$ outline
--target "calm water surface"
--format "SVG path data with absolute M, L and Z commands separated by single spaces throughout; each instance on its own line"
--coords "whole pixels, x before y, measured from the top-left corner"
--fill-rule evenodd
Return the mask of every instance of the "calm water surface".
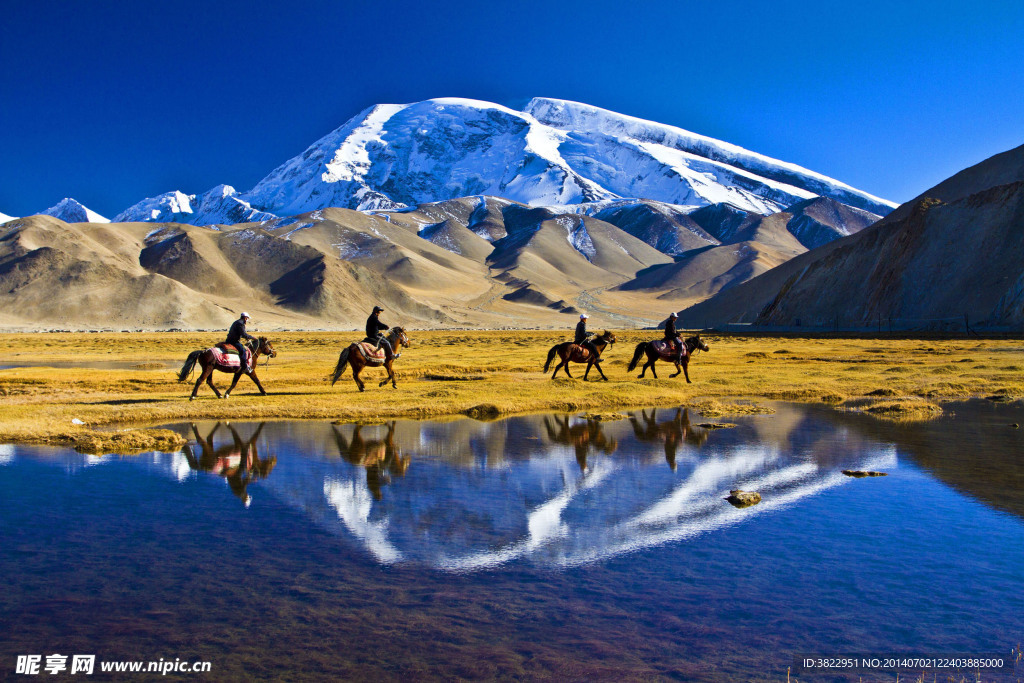
M 795 668 L 804 656 L 1004 655 L 1024 640 L 1024 438 L 1010 424 L 1024 422 L 1024 407 L 978 402 L 951 406 L 943 420 L 907 427 L 814 407 L 779 404 L 775 415 L 731 419 L 733 428 L 700 428 L 709 421 L 676 409 L 641 410 L 620 421 L 599 423 L 568 415 L 526 416 L 497 421 L 412 422 L 356 426 L 309 422 L 212 423 L 173 426 L 192 440 L 182 453 L 93 457 L 62 450 L 0 445 L 0 678 L 13 677 L 17 654 L 96 654 L 99 660 L 209 660 L 213 673 L 190 680 L 414 680 L 435 679 L 680 680 L 785 680 L 787 666 L 799 680 L 895 680 L 895 672 L 809 673 Z M 735 488 L 761 492 L 762 503 L 738 510 L 723 499 Z M 890 476 L 853 480 L 842 469 L 881 470 Z M 1017 680 L 1019 671 L 983 671 L 982 680 Z

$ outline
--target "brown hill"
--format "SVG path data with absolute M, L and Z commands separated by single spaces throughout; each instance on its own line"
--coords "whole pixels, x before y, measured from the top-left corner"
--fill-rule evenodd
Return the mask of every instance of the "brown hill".
M 571 327 L 578 312 L 588 310 L 594 326 L 645 326 L 662 321 L 671 310 L 755 276 L 805 249 L 787 229 L 788 215 L 741 217 L 736 244 L 720 245 L 677 207 L 625 201 L 602 215 L 629 228 L 593 216 L 532 207 L 490 197 L 468 197 L 397 211 L 360 212 L 344 209 L 324 209 L 290 219 L 216 227 L 150 223 L 70 224 L 40 216 L 14 220 L 0 228 L 0 329 L 107 329 L 222 328 L 245 308 L 259 328 L 359 329 L 373 304 L 385 306 L 390 320 L 415 327 Z M 668 235 L 674 245 L 697 245 L 674 258 L 649 244 L 659 235 Z
M 914 203 L 904 205 L 883 220 L 850 237 L 836 241 L 789 261 L 780 267 L 682 312 L 684 323 L 719 324 L 736 321 L 778 326 L 873 327 L 879 321 L 893 319 L 898 327 L 915 329 L 941 327 L 967 314 L 976 326 L 1016 327 L 1024 323 L 1024 179 L 1024 146 L 967 169 L 934 188 L 934 193 L 948 199 L 933 198 L 931 189 Z M 1010 179 L 1008 183 L 988 185 Z

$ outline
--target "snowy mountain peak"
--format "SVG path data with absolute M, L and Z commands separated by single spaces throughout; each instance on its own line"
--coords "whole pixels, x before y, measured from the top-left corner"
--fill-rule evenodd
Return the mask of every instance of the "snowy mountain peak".
M 277 168 L 246 192 L 239 193 L 229 186 L 219 186 L 199 197 L 173 193 L 145 201 L 121 214 L 124 219 L 209 224 L 237 220 L 266 220 L 331 207 L 370 211 L 399 210 L 428 203 L 473 196 L 498 197 L 532 206 L 567 207 L 583 203 L 647 200 L 694 208 L 723 203 L 747 212 L 769 215 L 793 204 L 823 196 L 879 214 L 886 214 L 894 205 L 812 171 L 677 128 L 566 100 L 534 98 L 523 112 L 490 102 L 460 98 L 441 98 L 406 104 L 380 104 L 367 108 Z
M 40 215 L 49 215 L 69 223 L 109 223 L 110 220 L 91 210 L 72 198 L 64 198 L 61 202 L 43 211 Z
M 0 213 L 0 224 L 7 222 L 11 220 L 13 220 L 17 217 L 10 216 L 1 212 Z
M 231 224 L 250 222 L 257 222 L 277 219 L 277 215 L 257 210 L 239 198 L 237 190 L 229 185 L 221 184 L 200 195 L 187 195 L 179 191 L 175 191 L 144 200 L 124 211 L 114 219 L 118 222 L 172 222 L 198 225 Z
M 159 195 L 155 197 L 145 199 L 122 212 L 115 217 L 114 222 L 188 222 L 182 219 L 188 217 L 193 213 L 191 202 L 196 195 L 187 195 L 177 190 Z

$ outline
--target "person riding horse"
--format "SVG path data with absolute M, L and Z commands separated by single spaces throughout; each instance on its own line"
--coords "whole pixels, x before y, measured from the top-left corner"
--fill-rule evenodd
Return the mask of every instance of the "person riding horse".
M 586 324 L 588 317 L 587 313 L 582 313 L 575 330 L 575 334 L 574 343 L 589 351 L 591 357 L 595 359 L 593 363 L 598 364 L 603 361 L 599 356 L 599 352 L 594 344 L 589 340 L 594 333 L 586 331 Z
M 376 348 L 384 348 L 386 360 L 397 359 L 401 354 L 396 355 L 389 342 L 383 334 L 383 331 L 391 328 L 379 320 L 379 314 L 385 309 L 375 305 L 366 323 L 366 341 L 377 344 Z
M 247 367 L 245 348 L 241 340 L 244 339 L 251 341 L 256 339 L 246 332 L 246 324 L 250 317 L 247 312 L 242 312 L 239 319 L 233 322 L 227 334 L 226 343 L 237 349 L 239 354 L 239 366 L 241 371 Z
M 670 348 L 674 348 L 676 352 L 676 363 L 681 365 L 683 362 L 683 356 L 686 352 L 686 348 L 676 330 L 675 323 L 677 316 L 677 312 L 671 312 L 669 317 L 666 322 L 665 326 L 664 337 Z

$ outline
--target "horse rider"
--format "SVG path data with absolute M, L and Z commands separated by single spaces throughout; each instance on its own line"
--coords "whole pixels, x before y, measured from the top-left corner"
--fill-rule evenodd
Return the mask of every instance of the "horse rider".
M 390 328 L 379 320 L 379 315 L 384 309 L 377 304 L 373 309 L 366 323 L 366 337 L 367 341 L 377 344 L 378 349 L 383 346 L 386 360 L 390 360 L 398 358 L 401 354 L 395 354 L 390 343 L 382 332 Z
M 246 325 L 250 317 L 247 312 L 242 312 L 238 320 L 233 322 L 227 334 L 226 343 L 232 346 L 238 350 L 240 363 L 240 369 L 244 369 L 249 368 L 246 359 L 245 348 L 241 341 L 243 339 L 253 341 L 256 339 L 246 332 Z
M 586 331 L 586 323 L 589 316 L 585 313 L 580 313 L 580 319 L 575 330 L 575 334 L 574 343 L 586 349 L 591 353 L 595 363 L 601 362 L 597 348 L 589 339 L 594 333 Z
M 678 314 L 674 311 L 670 313 L 665 325 L 665 335 L 664 337 L 670 348 L 674 345 L 676 353 L 676 362 L 681 365 L 683 361 L 683 357 L 685 353 L 685 347 L 679 335 L 676 330 L 675 323 Z

